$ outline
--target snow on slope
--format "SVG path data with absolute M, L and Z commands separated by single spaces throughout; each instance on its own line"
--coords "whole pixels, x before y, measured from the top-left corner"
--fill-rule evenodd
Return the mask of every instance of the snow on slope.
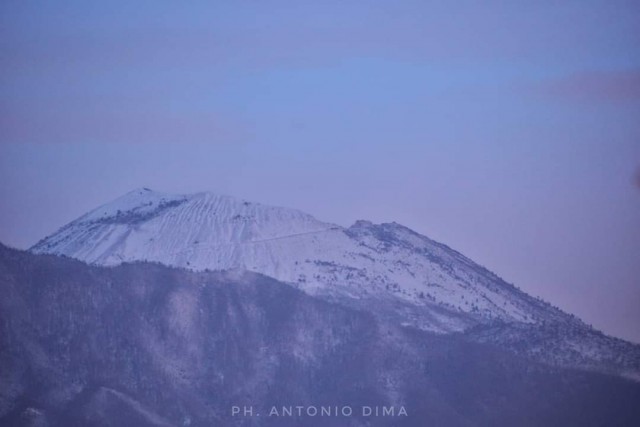
M 395 223 L 375 225 L 361 220 L 348 228 L 322 222 L 298 210 L 262 205 L 230 197 L 204 193 L 189 195 L 170 195 L 139 188 L 81 217 L 35 245 L 31 252 L 60 254 L 101 265 L 115 265 L 123 262 L 151 261 L 194 270 L 244 269 L 261 273 L 291 284 L 311 294 L 344 299 L 384 308 L 391 306 L 405 314 L 403 320 L 429 330 L 444 332 L 458 331 L 488 320 L 513 321 L 531 323 L 568 318 L 566 314 L 527 295 L 455 251 Z

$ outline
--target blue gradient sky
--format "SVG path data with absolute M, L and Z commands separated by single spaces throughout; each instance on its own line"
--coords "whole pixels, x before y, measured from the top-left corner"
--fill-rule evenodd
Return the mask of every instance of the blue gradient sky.
M 30 2 L 8 0 L 0 3 L 0 241 L 23 249 L 84 212 L 137 186 L 171 192 L 217 191 L 267 203 L 299 208 L 345 226 L 360 218 L 399 222 L 457 249 L 528 291 L 582 317 L 602 330 L 640 343 L 640 5 L 631 1 L 505 1 L 501 2 L 349 1 L 88 2 L 84 1 Z

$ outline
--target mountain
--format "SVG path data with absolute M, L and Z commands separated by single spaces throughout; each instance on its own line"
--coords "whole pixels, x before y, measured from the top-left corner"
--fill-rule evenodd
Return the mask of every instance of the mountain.
M 195 270 L 222 270 L 238 268 L 261 273 L 297 287 L 310 294 L 376 300 L 409 306 L 428 307 L 433 316 L 416 318 L 422 328 L 442 332 L 461 331 L 486 319 L 532 323 L 544 320 L 561 320 L 567 317 L 564 313 L 530 297 L 453 250 L 395 223 L 376 225 L 366 221 L 359 221 L 347 228 L 319 221 L 311 216 L 295 210 L 261 205 L 229 197 L 205 193 L 183 196 L 168 195 L 143 189 L 134 191 L 79 218 L 31 248 L 32 252 L 64 255 L 97 265 L 115 265 L 125 262 L 145 260 Z
M 231 197 L 205 193 L 186 195 L 170 195 L 139 188 L 84 215 L 38 243 L 30 251 L 34 253 L 63 255 L 97 265 L 112 266 L 125 262 L 146 261 L 197 271 L 239 269 L 269 276 L 317 297 L 367 311 L 400 324 L 442 334 L 461 334 L 471 341 L 494 344 L 520 355 L 554 365 L 588 369 L 640 379 L 640 347 L 595 331 L 575 317 L 525 293 L 454 250 L 396 223 L 376 224 L 361 220 L 347 228 L 324 222 L 297 210 L 263 205 Z
M 267 276 L 245 271 L 198 272 L 141 262 L 110 267 L 92 266 L 69 258 L 18 251 L 0 245 L 0 426 L 210 426 L 214 425 L 343 426 L 567 426 L 640 425 L 640 383 L 618 377 L 539 364 L 492 345 L 475 342 L 458 333 L 438 334 L 403 325 L 367 311 L 316 298 Z M 265 416 L 275 406 L 281 415 L 285 406 L 352 408 L 353 416 L 309 416 Z M 362 407 L 394 408 L 395 416 L 362 416 Z M 232 406 L 253 405 L 254 417 L 232 416 Z

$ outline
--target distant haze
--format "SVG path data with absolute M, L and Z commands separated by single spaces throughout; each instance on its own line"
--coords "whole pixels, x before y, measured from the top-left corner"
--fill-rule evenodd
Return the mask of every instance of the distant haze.
M 453 247 L 533 295 L 540 296 L 609 333 L 640 343 L 640 20 L 640 6 L 632 1 L 497 2 L 339 1 L 130 2 L 63 1 L 39 4 L 8 0 L 0 4 L 0 242 L 24 249 L 89 210 L 141 185 L 161 191 L 187 193 L 208 190 L 265 203 L 299 208 L 322 220 L 348 225 L 358 219 L 400 223 Z

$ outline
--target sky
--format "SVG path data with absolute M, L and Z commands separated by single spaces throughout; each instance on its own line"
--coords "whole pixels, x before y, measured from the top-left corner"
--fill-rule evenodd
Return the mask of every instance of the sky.
M 24 249 L 87 211 L 142 185 L 164 192 L 189 193 L 207 190 L 269 204 L 298 208 L 324 220 L 347 226 L 359 219 L 402 224 L 454 248 L 533 295 L 541 297 L 606 332 L 640 343 L 640 5 L 633 1 L 473 1 L 379 0 L 267 1 L 82 1 L 32 2 L 5 0 L 0 5 L 0 242 Z

